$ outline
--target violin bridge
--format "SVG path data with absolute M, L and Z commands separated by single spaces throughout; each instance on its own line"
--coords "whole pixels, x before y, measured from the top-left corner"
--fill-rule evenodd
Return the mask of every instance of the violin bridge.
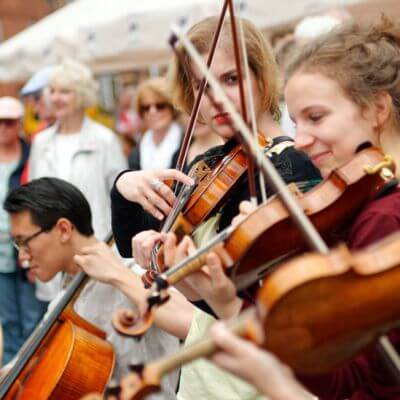
M 190 176 L 195 179 L 196 183 L 202 180 L 206 175 L 210 173 L 211 170 L 204 160 L 201 160 L 194 166 L 190 172 Z
M 292 182 L 288 184 L 287 187 L 291 194 L 298 198 L 302 196 L 302 192 L 301 191 L 295 182 Z

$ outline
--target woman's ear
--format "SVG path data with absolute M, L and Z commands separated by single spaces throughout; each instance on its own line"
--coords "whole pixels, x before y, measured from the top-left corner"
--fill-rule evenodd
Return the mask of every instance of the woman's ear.
M 391 116 L 392 108 L 393 107 L 392 98 L 388 92 L 380 92 L 375 95 L 374 101 L 375 111 L 375 123 L 374 128 L 376 128 L 378 132 L 382 132 L 382 127 L 387 123 Z

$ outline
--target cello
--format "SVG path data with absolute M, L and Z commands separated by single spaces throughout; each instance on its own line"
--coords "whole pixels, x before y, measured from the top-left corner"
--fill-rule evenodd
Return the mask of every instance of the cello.
M 7 400 L 19 399 L 52 400 L 76 400 L 86 394 L 93 392 L 103 392 L 111 376 L 115 361 L 115 355 L 112 345 L 106 341 L 106 334 L 101 330 L 85 320 L 75 313 L 73 307 L 75 302 L 88 279 L 85 273 L 80 272 L 72 281 L 61 298 L 55 306 L 39 324 L 19 351 L 11 368 L 0 382 L 0 398 Z M 110 244 L 111 240 L 106 241 Z

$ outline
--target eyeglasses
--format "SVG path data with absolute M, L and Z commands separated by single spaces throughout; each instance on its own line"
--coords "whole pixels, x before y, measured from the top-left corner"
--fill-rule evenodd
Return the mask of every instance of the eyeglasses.
M 159 103 L 149 104 L 144 104 L 140 106 L 140 113 L 143 114 L 144 114 L 150 111 L 150 110 L 153 106 L 157 111 L 162 111 L 169 107 L 168 103 L 160 102 Z
M 18 121 L 17 119 L 13 119 L 3 118 L 5 119 L 0 119 L 0 125 L 4 124 L 7 127 L 11 127 L 15 125 Z
M 17 238 L 12 238 L 12 243 L 16 250 L 19 251 L 23 248 L 30 250 L 29 249 L 29 242 L 44 232 L 48 231 L 46 230 L 48 229 L 42 229 L 37 232 L 25 238 L 21 238 L 15 239 Z

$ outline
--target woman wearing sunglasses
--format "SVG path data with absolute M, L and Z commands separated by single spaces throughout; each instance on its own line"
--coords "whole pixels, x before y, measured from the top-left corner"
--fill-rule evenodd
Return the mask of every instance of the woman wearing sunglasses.
M 158 77 L 146 80 L 139 86 L 135 101 L 135 107 L 136 111 L 142 118 L 147 130 L 144 134 L 140 143 L 133 151 L 129 158 L 129 165 L 132 170 L 140 170 L 163 169 L 173 167 L 172 162 L 174 154 L 180 146 L 182 135 L 182 127 L 175 121 L 177 114 L 173 106 L 167 90 L 166 82 L 164 78 Z

